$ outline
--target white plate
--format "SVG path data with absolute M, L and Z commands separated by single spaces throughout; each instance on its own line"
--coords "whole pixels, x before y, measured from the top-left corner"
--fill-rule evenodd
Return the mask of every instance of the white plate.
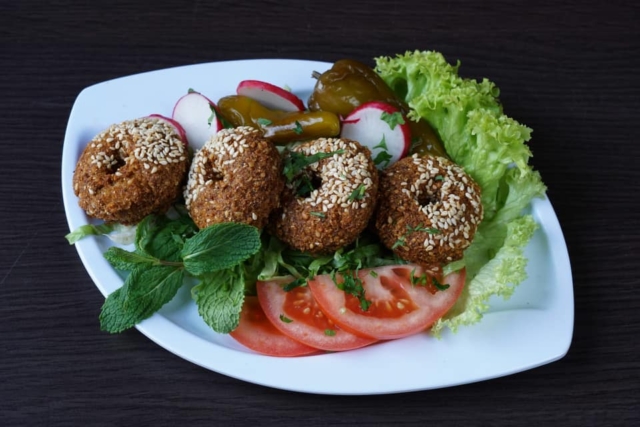
M 199 317 L 186 287 L 158 313 L 136 326 L 141 332 L 166 349 L 187 360 L 206 368 L 234 378 L 280 389 L 323 394 L 378 394 L 431 389 L 485 380 L 527 370 L 559 359 L 565 355 L 571 343 L 574 311 L 572 277 L 566 245 L 556 216 L 549 200 L 535 200 L 530 208 L 540 227 L 526 250 L 529 260 L 527 280 L 520 285 L 510 300 L 495 299 L 490 311 L 478 325 L 462 328 L 456 335 L 446 332 L 440 340 L 425 333 L 353 351 L 294 358 L 278 358 L 259 355 L 247 349 L 228 336 L 214 333 Z M 110 124 L 155 113 L 170 116 L 175 101 L 192 87 L 214 100 L 235 93 L 236 84 L 245 79 L 257 79 L 288 86 L 305 101 L 315 85 L 310 73 L 328 69 L 331 64 L 297 60 L 246 60 L 195 65 L 150 72 L 112 80 L 89 87 L 80 93 L 71 112 L 65 137 L 62 164 L 62 180 L 64 203 L 71 231 L 90 221 L 78 205 L 72 190 L 72 177 L 76 162 L 88 141 Z M 106 237 L 82 239 L 76 246 L 82 262 L 100 291 L 106 296 L 122 285 L 122 278 L 101 255 L 111 244 Z M 100 326 L 96 317 L 96 334 Z

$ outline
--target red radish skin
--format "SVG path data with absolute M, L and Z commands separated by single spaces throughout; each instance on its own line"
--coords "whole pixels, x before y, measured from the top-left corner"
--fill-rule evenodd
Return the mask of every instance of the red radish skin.
M 214 102 L 198 92 L 190 92 L 179 99 L 176 103 L 173 110 L 172 116 L 174 120 L 181 124 L 185 131 L 190 144 L 196 150 L 201 149 L 210 138 L 223 128 L 222 124 L 217 113 L 217 108 Z
M 394 125 L 393 130 L 389 123 L 383 119 L 384 112 L 388 115 L 401 114 L 400 110 L 389 104 L 377 101 L 373 101 L 361 105 L 342 120 L 341 137 L 355 140 L 370 149 L 374 160 L 378 169 L 382 169 L 392 164 L 409 153 L 411 142 L 410 130 L 407 120 L 403 115 L 404 123 Z M 384 136 L 384 145 L 382 143 Z
M 171 124 L 177 131 L 182 141 L 185 146 L 188 146 L 188 139 L 185 130 L 180 124 L 180 123 L 170 118 L 163 116 L 159 114 L 152 114 L 147 117 L 151 117 L 161 119 Z
M 272 84 L 255 80 L 243 80 L 238 86 L 236 91 L 238 95 L 245 96 L 255 100 L 259 102 L 266 107 L 270 109 L 288 112 L 304 111 L 305 107 L 303 101 L 297 96 L 290 92 Z

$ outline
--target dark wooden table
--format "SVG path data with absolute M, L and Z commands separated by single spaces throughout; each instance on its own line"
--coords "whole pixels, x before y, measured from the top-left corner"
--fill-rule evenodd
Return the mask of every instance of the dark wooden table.
M 545 2 L 480 2 L 300 1 L 284 7 L 280 2 L 187 1 L 39 2 L 26 0 L 0 3 L 0 220 L 0 426 L 135 425 L 428 425 L 443 422 L 462 425 L 640 425 L 640 282 L 636 273 L 640 249 L 639 142 L 640 82 L 640 8 L 629 1 Z M 555 363 L 505 378 L 441 390 L 382 396 L 356 397 L 321 396 L 292 393 L 241 382 L 201 368 L 176 357 L 134 330 L 114 337 L 99 331 L 97 317 L 103 298 L 90 279 L 75 250 L 62 238 L 68 231 L 61 195 L 60 170 L 63 137 L 71 105 L 83 87 L 119 76 L 180 65 L 246 58 L 294 58 L 332 61 L 346 57 L 364 60 L 414 49 L 442 51 L 450 61 L 461 59 L 465 77 L 490 77 L 502 90 L 501 98 L 508 114 L 533 128 L 534 166 L 541 171 L 564 231 L 572 261 L 576 306 L 574 339 L 567 357 Z

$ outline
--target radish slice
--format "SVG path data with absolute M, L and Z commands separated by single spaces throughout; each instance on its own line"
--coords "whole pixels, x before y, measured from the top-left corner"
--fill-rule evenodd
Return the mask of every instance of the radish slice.
M 188 140 L 194 150 L 200 150 L 210 138 L 223 128 L 223 126 L 218 116 L 215 104 L 205 96 L 197 92 L 191 92 L 179 99 L 174 107 L 172 116 L 174 120 L 180 123 L 185 130 Z
M 148 117 L 160 119 L 165 121 L 172 125 L 176 130 L 180 136 L 180 137 L 182 141 L 185 146 L 188 146 L 188 141 L 187 136 L 185 130 L 181 124 L 175 120 L 172 119 L 161 115 L 159 114 L 152 114 L 148 116 Z
M 269 109 L 289 112 L 304 111 L 305 109 L 303 101 L 299 97 L 288 91 L 272 84 L 255 80 L 243 80 L 238 86 L 236 91 L 238 95 L 245 96 L 257 101 Z
M 389 104 L 377 101 L 372 101 L 361 105 L 350 113 L 342 122 L 341 137 L 357 141 L 371 150 L 374 161 L 378 169 L 385 168 L 408 154 L 411 145 L 410 130 L 407 120 L 397 108 Z

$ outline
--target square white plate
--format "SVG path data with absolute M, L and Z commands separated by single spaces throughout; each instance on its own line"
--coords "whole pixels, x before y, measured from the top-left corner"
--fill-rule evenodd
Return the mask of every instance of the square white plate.
M 479 381 L 507 375 L 536 367 L 562 358 L 567 352 L 572 339 L 574 312 L 572 275 L 565 241 L 555 213 L 548 199 L 536 199 L 529 208 L 540 227 L 525 251 L 529 259 L 527 280 L 520 284 L 510 300 L 496 299 L 480 324 L 460 329 L 455 335 L 445 331 L 439 340 L 425 333 L 352 351 L 293 358 L 279 358 L 260 355 L 247 349 L 228 336 L 215 333 L 200 318 L 186 285 L 177 296 L 157 313 L 137 326 L 140 331 L 164 348 L 189 361 L 216 372 L 246 381 L 287 390 L 327 394 L 379 394 L 431 389 Z M 245 60 L 194 65 L 156 71 L 120 78 L 88 87 L 80 93 L 71 111 L 63 147 L 62 180 L 64 204 L 71 231 L 91 221 L 79 207 L 72 189 L 72 179 L 77 159 L 90 139 L 111 124 L 155 113 L 170 116 L 175 102 L 191 87 L 215 101 L 234 92 L 238 82 L 247 79 L 263 80 L 280 86 L 288 85 L 296 95 L 306 100 L 313 89 L 312 70 L 322 72 L 331 67 L 329 63 L 293 60 Z M 76 246 L 82 262 L 99 290 L 106 296 L 123 285 L 123 279 L 101 255 L 112 243 L 106 237 L 82 239 Z M 96 317 L 96 333 L 100 325 Z

